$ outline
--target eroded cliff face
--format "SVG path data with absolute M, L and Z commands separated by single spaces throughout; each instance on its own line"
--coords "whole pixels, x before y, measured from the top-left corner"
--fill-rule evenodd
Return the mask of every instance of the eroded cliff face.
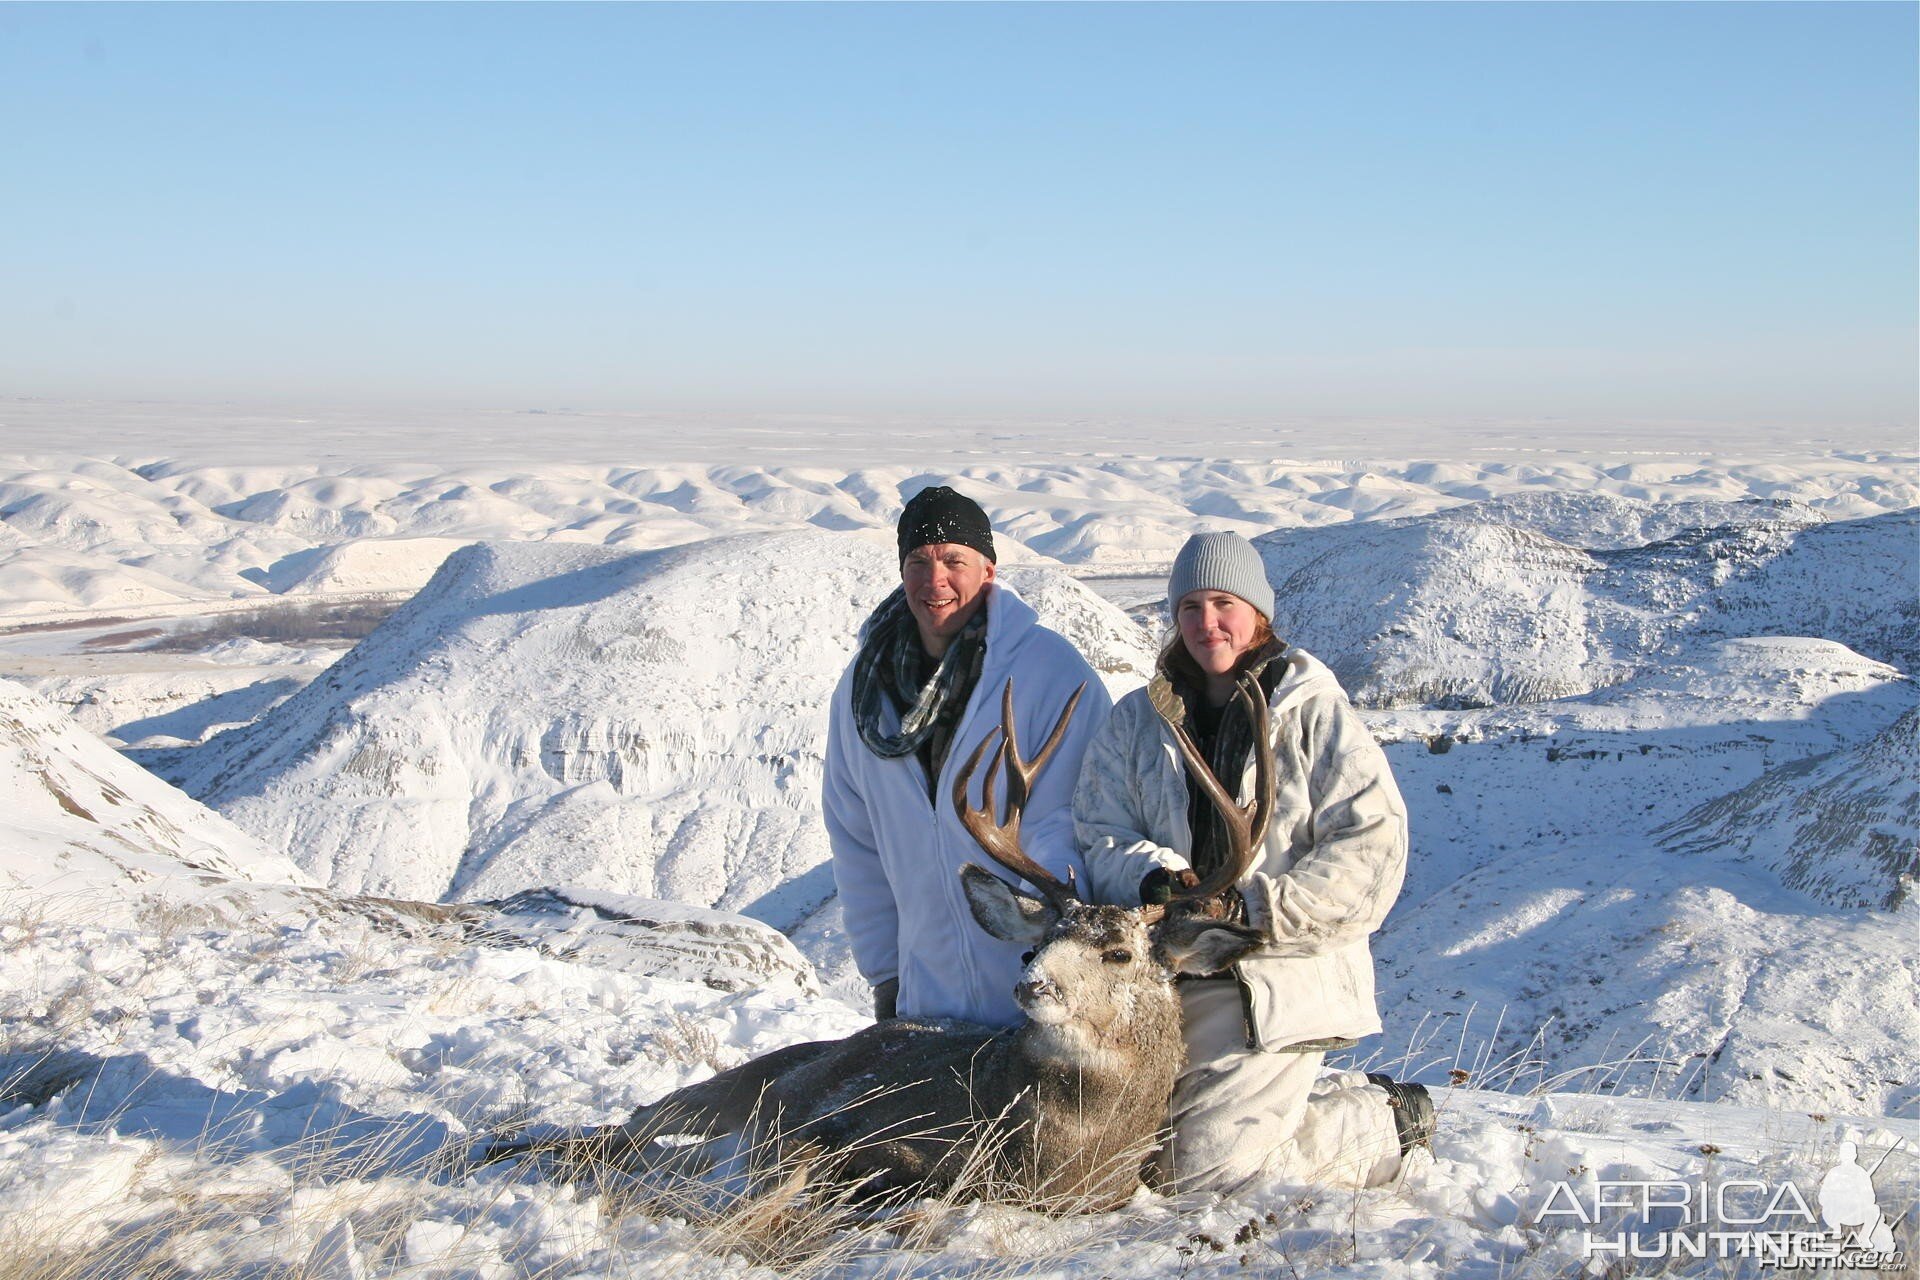
M 865 535 L 815 532 L 750 536 L 643 554 L 550 544 L 480 544 L 454 555 L 420 595 L 321 678 L 248 729 L 216 739 L 187 763 L 182 782 L 340 891 L 431 899 L 503 898 L 535 886 L 556 884 L 749 911 L 783 928 L 796 926 L 832 896 L 819 802 L 828 703 L 866 616 L 898 579 L 891 542 Z M 1144 636 L 1121 612 L 1057 571 L 1012 567 L 1006 578 L 1119 689 L 1143 678 L 1152 661 Z
M 1699 805 L 1662 832 L 1670 847 L 1680 852 L 1711 854 L 1759 863 L 1774 872 L 1785 885 L 1831 905 L 1892 910 L 1914 899 L 1920 888 L 1920 708 L 1915 708 L 1864 744 L 1784 765 L 1744 787 Z

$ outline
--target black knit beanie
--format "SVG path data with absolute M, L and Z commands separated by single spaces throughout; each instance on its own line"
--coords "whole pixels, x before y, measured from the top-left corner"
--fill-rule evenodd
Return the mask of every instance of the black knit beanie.
M 921 546 L 940 543 L 963 545 L 979 551 L 990 562 L 997 562 L 990 524 L 985 513 L 977 503 L 949 487 L 935 486 L 918 492 L 906 505 L 897 526 L 899 556 L 902 564 L 910 552 Z

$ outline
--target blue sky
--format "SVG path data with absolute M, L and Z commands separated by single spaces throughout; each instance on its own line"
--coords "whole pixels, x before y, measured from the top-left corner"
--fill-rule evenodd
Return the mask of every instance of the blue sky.
M 1916 8 L 1908 4 L 1659 5 L 4 5 L 0 21 L 0 394 L 129 398 L 263 398 L 994 417 L 1281 417 L 1405 415 L 1910 423 L 1916 394 Z

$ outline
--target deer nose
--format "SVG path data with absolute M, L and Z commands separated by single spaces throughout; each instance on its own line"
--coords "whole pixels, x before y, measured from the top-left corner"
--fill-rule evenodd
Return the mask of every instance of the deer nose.
M 1024 1005 L 1042 998 L 1059 999 L 1059 991 L 1053 982 L 1044 978 L 1029 978 L 1020 982 L 1016 987 L 1016 999 Z

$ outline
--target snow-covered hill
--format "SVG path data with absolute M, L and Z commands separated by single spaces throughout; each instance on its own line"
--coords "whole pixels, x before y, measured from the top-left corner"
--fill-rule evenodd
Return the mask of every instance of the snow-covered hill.
M 499 898 L 536 885 L 564 884 L 726 908 L 795 930 L 832 897 L 825 832 L 817 815 L 828 701 L 866 614 L 898 580 L 891 543 L 862 534 L 755 534 L 644 554 L 555 544 L 479 544 L 457 553 L 417 598 L 314 683 L 249 728 L 220 736 L 187 759 L 180 783 L 341 891 L 431 899 Z M 1119 611 L 1058 571 L 1010 566 L 1002 579 L 1032 601 L 1044 620 L 1072 638 L 1117 689 L 1142 679 L 1152 660 L 1136 628 Z
M 219 730 L 248 724 L 317 676 L 336 660 L 345 649 L 306 645 L 275 645 L 238 637 L 185 653 L 156 652 L 65 655 L 39 659 L 15 655 L 16 681 L 67 712 L 80 726 L 122 747 L 160 748 L 200 743 Z
M 1920 598 L 1914 590 L 1920 511 L 1827 523 L 1802 506 L 1787 502 L 1691 503 L 1678 513 L 1604 496 L 1562 494 L 1482 503 L 1421 517 L 1269 533 L 1257 540 L 1277 595 L 1276 629 L 1329 662 L 1359 704 L 1469 706 L 1529 702 L 1589 693 L 1661 664 L 1677 650 L 1703 641 L 1753 636 L 1812 636 L 1840 642 L 1866 655 L 1911 670 L 1920 655 Z M 1713 521 L 1688 528 L 1682 519 Z
M 12 682 L 0 680 L 0 901 L 23 915 L 94 923 L 127 920 L 145 909 L 165 914 L 181 907 L 228 920 L 243 908 L 248 884 L 311 886 L 314 882 L 287 860 L 220 816 L 129 762 L 55 708 Z
M 1755 526 L 1806 527 L 1834 518 L 1791 496 L 1754 496 L 1739 498 L 1691 496 L 1657 500 L 1635 486 L 1622 486 L 1620 490 L 1538 487 L 1436 512 L 1441 518 L 1511 525 L 1590 551 L 1634 549 L 1707 530 L 1738 530 Z M 1755 485 L 1756 490 L 1796 491 L 1795 485 Z
M 417 590 L 447 556 L 466 543 L 460 538 L 362 538 L 344 543 L 329 543 L 289 554 L 263 569 L 248 570 L 243 574 L 276 595 L 291 596 L 325 593 L 373 593 Z
M 298 927 L 315 919 L 340 930 L 381 930 L 409 937 L 437 937 L 443 945 L 471 942 L 592 960 L 603 967 L 734 990 L 771 986 L 817 991 L 813 970 L 783 935 L 757 922 L 691 905 L 586 891 L 541 888 L 454 908 L 391 897 L 334 894 L 220 816 L 128 761 L 32 693 L 0 680 L 0 915 L 37 926 L 49 921 L 110 925 L 169 936 L 197 926 Z

